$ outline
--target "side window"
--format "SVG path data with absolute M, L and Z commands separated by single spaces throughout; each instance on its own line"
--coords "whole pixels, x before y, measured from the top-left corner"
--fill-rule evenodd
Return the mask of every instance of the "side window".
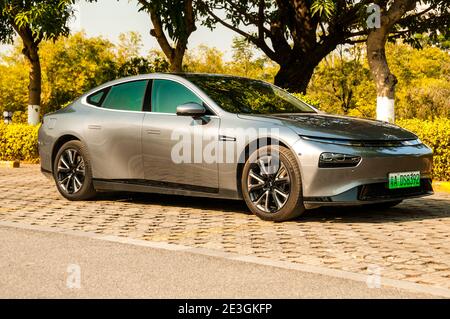
M 89 103 L 96 106 L 100 106 L 107 93 L 109 89 L 108 87 L 108 89 L 104 89 L 100 91 L 96 92 L 89 96 L 88 95 L 87 102 Z
M 111 87 L 106 97 L 102 103 L 102 107 L 110 109 L 132 111 L 142 111 L 143 104 L 148 81 L 146 80 L 142 80 L 140 81 L 134 81 L 116 85 Z
M 168 80 L 154 80 L 152 86 L 152 112 L 167 113 L 171 113 L 175 114 L 177 106 L 186 103 L 190 102 L 194 102 L 202 104 L 202 100 L 195 95 L 194 93 L 184 86 L 176 82 Z

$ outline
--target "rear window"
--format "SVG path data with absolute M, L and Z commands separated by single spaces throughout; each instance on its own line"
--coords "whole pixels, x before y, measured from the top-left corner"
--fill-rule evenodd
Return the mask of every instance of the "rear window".
M 88 96 L 87 101 L 89 103 L 96 106 L 100 106 L 103 100 L 104 99 L 108 89 L 105 89 Z
M 112 86 L 107 95 L 105 99 L 102 103 L 102 107 L 110 109 L 132 111 L 142 111 L 143 104 L 148 81 L 146 80 L 144 81 L 137 81 L 129 82 Z
M 100 107 L 109 109 L 131 111 L 142 111 L 146 93 L 148 82 L 148 80 L 141 80 L 137 81 L 134 81 L 118 84 L 93 93 L 87 97 L 87 103 Z

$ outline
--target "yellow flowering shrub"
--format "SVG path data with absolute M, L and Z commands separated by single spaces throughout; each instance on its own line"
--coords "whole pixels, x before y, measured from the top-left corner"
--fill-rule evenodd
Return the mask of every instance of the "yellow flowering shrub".
M 424 143 L 433 149 L 434 154 L 433 161 L 433 180 L 450 181 L 450 118 L 439 118 L 434 120 L 406 119 L 396 121 L 396 124 L 416 134 L 422 141 Z
M 396 124 L 414 133 L 427 145 L 432 148 L 434 153 L 433 166 L 433 180 L 450 181 L 450 118 L 440 118 L 433 120 L 409 119 L 396 120 Z M 39 157 L 37 143 L 38 130 L 39 126 L 32 126 L 25 124 L 12 124 L 6 125 L 0 122 L 0 160 L 21 160 L 35 163 L 39 162 Z
M 20 160 L 35 163 L 39 163 L 38 144 L 37 142 L 38 138 L 38 132 L 39 126 L 33 126 L 26 124 L 7 124 L 0 123 L 0 160 Z

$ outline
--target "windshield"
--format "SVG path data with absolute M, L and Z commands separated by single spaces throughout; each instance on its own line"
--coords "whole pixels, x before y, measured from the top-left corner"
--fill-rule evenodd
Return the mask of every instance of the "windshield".
M 225 111 L 233 113 L 256 114 L 296 113 L 316 113 L 310 106 L 281 89 L 267 83 L 261 81 L 243 78 L 226 76 L 189 74 L 180 74 L 193 83 L 201 89 Z

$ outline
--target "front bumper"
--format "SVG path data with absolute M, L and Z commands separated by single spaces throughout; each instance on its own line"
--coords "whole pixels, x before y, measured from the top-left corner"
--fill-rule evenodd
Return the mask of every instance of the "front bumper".
M 421 185 L 418 187 L 398 189 L 394 189 L 392 190 L 388 188 L 388 183 L 376 183 L 357 186 L 343 193 L 329 197 L 304 197 L 304 201 L 307 208 L 312 208 L 320 206 L 352 205 L 375 204 L 373 203 L 387 202 L 431 195 L 433 194 L 432 183 L 431 179 L 421 179 Z
M 402 199 L 432 194 L 431 181 L 432 155 L 431 149 L 424 145 L 393 147 L 356 147 L 322 143 L 301 139 L 292 146 L 298 156 L 302 177 L 302 188 L 304 200 L 307 206 L 334 205 L 347 205 L 372 203 Z M 356 167 L 324 168 L 318 168 L 319 155 L 324 152 L 333 152 L 361 156 L 361 161 Z M 388 190 L 388 174 L 395 172 L 407 172 L 410 171 L 420 171 L 421 177 L 421 187 L 399 190 Z

